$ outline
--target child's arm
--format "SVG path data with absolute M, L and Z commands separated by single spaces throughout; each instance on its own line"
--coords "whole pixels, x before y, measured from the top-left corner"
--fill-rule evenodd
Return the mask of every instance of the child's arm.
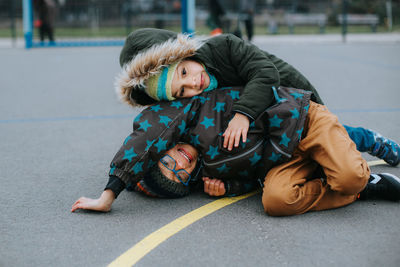
M 228 126 L 223 135 L 224 139 L 223 147 L 226 148 L 228 147 L 228 151 L 232 150 L 233 146 L 238 147 L 240 142 L 240 138 L 242 135 L 242 139 L 243 143 L 245 143 L 247 139 L 247 134 L 249 127 L 249 119 L 247 116 L 240 113 L 236 113 L 232 120 L 229 122 Z
M 204 187 L 204 192 L 211 196 L 236 196 L 244 194 L 256 189 L 258 185 L 257 181 L 251 180 L 241 181 L 243 180 L 234 180 L 224 181 L 215 178 L 203 177 Z
M 76 202 L 72 205 L 71 212 L 73 212 L 78 209 L 92 210 L 95 211 L 107 212 L 111 210 L 112 203 L 114 202 L 115 198 L 114 192 L 109 189 L 108 189 L 104 191 L 103 192 L 99 198 L 95 199 L 88 198 L 84 197 L 79 198 Z

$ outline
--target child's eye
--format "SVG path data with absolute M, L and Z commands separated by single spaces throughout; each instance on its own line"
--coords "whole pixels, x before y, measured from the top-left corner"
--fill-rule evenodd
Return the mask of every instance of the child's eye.
M 186 75 L 186 69 L 184 67 L 182 70 L 182 75 Z

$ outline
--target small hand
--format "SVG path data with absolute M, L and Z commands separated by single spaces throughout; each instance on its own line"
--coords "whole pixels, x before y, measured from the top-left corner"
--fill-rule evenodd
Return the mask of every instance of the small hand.
M 237 112 L 231 121 L 230 121 L 226 130 L 223 135 L 224 139 L 223 147 L 226 148 L 228 147 L 228 151 L 232 150 L 233 146 L 238 147 L 240 142 L 240 137 L 242 136 L 243 143 L 245 143 L 247 139 L 247 134 L 249 127 L 249 121 L 248 117 L 242 114 L 238 113 Z
M 115 200 L 115 196 L 113 192 L 110 190 L 105 190 L 100 197 L 101 198 L 94 199 L 83 197 L 79 198 L 72 206 L 71 211 L 72 212 L 76 211 L 77 209 L 81 209 L 97 211 L 107 212 L 111 210 L 111 206 L 114 200 Z
M 225 194 L 225 186 L 223 181 L 218 179 L 211 179 L 208 177 L 203 177 L 204 187 L 204 192 L 211 196 L 221 196 Z

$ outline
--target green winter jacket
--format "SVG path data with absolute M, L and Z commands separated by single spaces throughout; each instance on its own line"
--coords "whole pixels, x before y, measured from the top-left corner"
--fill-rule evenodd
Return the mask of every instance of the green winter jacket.
M 231 86 L 244 86 L 244 91 L 241 99 L 234 104 L 233 110 L 246 115 L 254 120 L 267 108 L 274 102 L 272 88 L 281 86 L 304 89 L 312 92 L 311 100 L 318 103 L 323 104 L 316 90 L 302 74 L 289 64 L 275 56 L 260 49 L 256 46 L 231 34 L 225 34 L 206 39 L 197 38 L 181 39 L 182 36 L 170 31 L 157 29 L 141 29 L 131 33 L 128 37 L 120 55 L 120 63 L 123 68 L 124 75 L 120 75 L 119 82 L 116 88 L 120 95 L 121 99 L 133 105 L 137 104 L 144 105 L 155 102 L 147 96 L 139 87 L 148 76 L 144 76 L 141 80 L 136 78 L 144 73 L 138 75 L 138 70 L 143 71 L 143 62 L 151 62 L 150 70 L 159 69 L 162 65 L 149 56 L 148 49 L 156 47 L 158 52 L 156 59 L 164 58 L 163 64 L 169 64 L 178 59 L 191 58 L 204 64 L 209 72 L 213 74 L 218 80 L 218 87 Z M 139 53 L 145 59 L 137 64 L 132 64 Z M 185 51 L 178 55 L 173 52 L 173 59 L 169 58 L 171 51 Z M 144 68 L 145 74 L 149 69 Z M 169 41 L 171 45 L 164 45 Z

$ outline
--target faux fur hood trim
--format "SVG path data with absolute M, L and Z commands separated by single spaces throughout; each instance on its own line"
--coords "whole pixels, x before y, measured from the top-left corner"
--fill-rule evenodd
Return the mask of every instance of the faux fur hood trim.
M 187 35 L 182 34 L 178 34 L 176 38 L 172 38 L 162 43 L 153 46 L 139 53 L 129 62 L 123 66 L 120 74 L 116 77 L 115 84 L 115 90 L 121 102 L 126 103 L 134 107 L 141 106 L 136 99 L 132 99 L 131 96 L 132 90 L 140 90 L 144 91 L 145 82 L 150 76 L 161 72 L 162 68 L 172 63 L 195 55 L 195 52 L 200 48 L 203 43 L 203 39 L 196 37 L 192 38 Z

